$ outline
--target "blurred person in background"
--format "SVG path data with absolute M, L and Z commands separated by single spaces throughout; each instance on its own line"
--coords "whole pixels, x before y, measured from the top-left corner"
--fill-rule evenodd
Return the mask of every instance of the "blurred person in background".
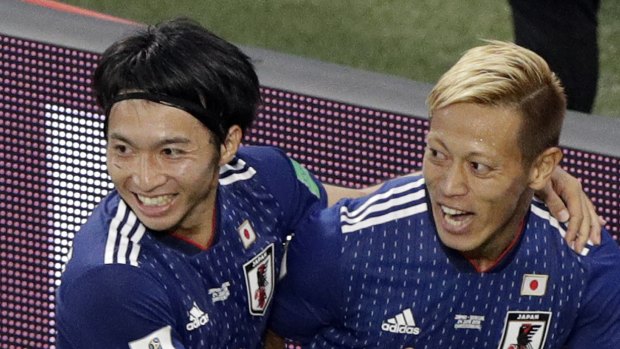
M 598 25 L 598 14 L 601 0 L 510 0 L 516 44 L 530 49 L 544 58 L 563 83 L 567 97 L 568 109 L 588 113 L 592 111 L 596 95 L 599 72 Z

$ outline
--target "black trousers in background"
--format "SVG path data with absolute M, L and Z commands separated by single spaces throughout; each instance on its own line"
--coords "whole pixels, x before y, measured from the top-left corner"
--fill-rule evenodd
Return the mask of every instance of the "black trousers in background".
M 530 49 L 538 54 L 546 60 L 551 68 L 560 78 L 565 88 L 569 109 L 591 113 L 596 94 L 599 71 L 599 55 L 597 39 L 598 13 L 600 5 L 600 0 L 509 0 L 512 11 L 515 39 L 516 44 Z

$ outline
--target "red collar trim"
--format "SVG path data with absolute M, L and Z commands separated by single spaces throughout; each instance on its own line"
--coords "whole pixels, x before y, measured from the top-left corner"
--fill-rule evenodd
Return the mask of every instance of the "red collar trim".
M 507 248 L 494 260 L 492 265 L 488 268 L 486 270 L 482 270 L 476 262 L 472 259 L 466 258 L 475 269 L 479 273 L 488 272 L 492 270 L 503 260 L 506 255 L 512 251 L 520 239 L 524 231 L 525 220 L 523 219 L 520 224 L 517 235 L 513 239 Z
M 216 209 L 214 206 L 212 217 L 212 234 L 207 242 L 204 246 L 181 234 L 175 232 L 170 235 L 189 244 L 203 251 L 208 250 L 213 244 L 216 234 L 216 220 L 217 216 L 216 213 Z

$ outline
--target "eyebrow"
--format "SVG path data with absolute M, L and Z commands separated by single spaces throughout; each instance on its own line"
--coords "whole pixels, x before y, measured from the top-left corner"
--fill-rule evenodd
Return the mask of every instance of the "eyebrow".
M 474 157 L 480 157 L 489 158 L 490 155 L 477 150 L 466 154 L 469 157 L 473 156 Z M 444 142 L 440 139 L 436 137 L 432 140 L 437 143 L 439 143 L 437 144 L 447 150 L 449 149 Z M 427 140 L 430 138 L 433 136 L 429 134 Z M 428 145 L 428 141 L 427 142 L 427 146 Z
M 188 144 L 192 142 L 187 138 L 178 136 L 180 137 L 176 137 L 166 138 L 159 141 L 154 145 L 159 147 L 172 144 Z M 124 136 L 117 133 L 111 133 L 109 136 L 110 139 L 117 140 L 128 144 L 134 147 L 134 143 L 128 138 Z
M 429 132 L 426 137 L 426 145 L 428 146 L 429 141 L 432 140 L 442 147 L 447 149 L 447 148 L 443 141 L 437 137 L 433 137 L 433 136 L 434 135 Z

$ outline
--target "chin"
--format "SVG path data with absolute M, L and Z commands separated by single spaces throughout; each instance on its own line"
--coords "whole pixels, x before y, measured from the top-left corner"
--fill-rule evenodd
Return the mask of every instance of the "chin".
M 137 218 L 139 218 L 141 223 L 149 229 L 155 231 L 167 231 L 173 229 L 174 225 L 174 224 L 166 221 L 162 221 L 150 219 L 144 219 L 140 217 Z
M 441 242 L 446 246 L 454 250 L 462 252 L 466 252 L 474 250 L 479 246 L 476 246 L 472 243 L 468 241 L 466 237 L 461 236 L 457 236 L 450 234 L 438 231 L 438 235 Z

